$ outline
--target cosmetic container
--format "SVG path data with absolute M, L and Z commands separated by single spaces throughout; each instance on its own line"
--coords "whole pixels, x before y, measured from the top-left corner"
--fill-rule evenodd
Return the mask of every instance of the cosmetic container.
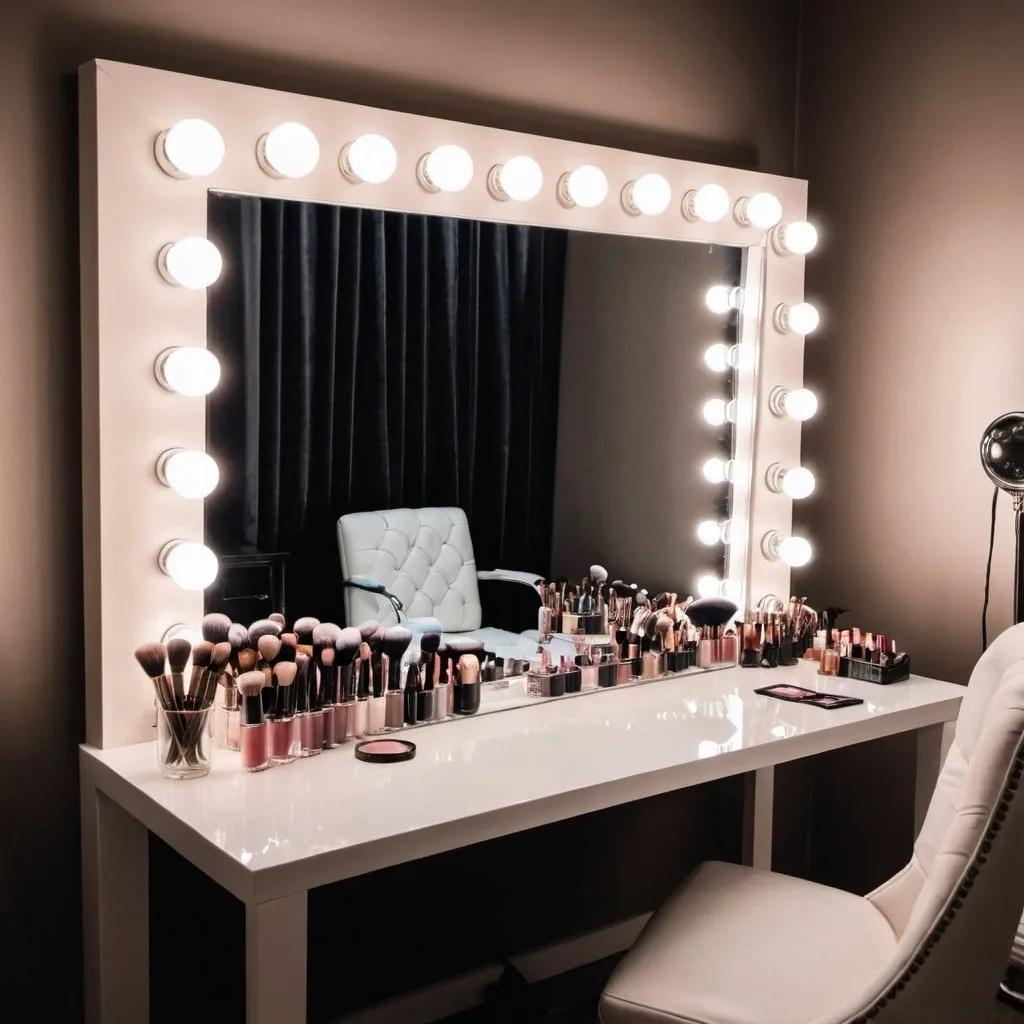
M 289 763 L 297 758 L 299 749 L 298 734 L 293 717 L 267 719 L 265 726 L 267 735 L 270 760 L 275 764 Z
M 437 722 L 446 720 L 451 715 L 452 689 L 452 684 L 447 682 L 436 686 L 432 692 L 433 696 L 432 713 L 428 720 Z
M 582 673 L 578 667 L 569 668 L 564 674 L 565 678 L 565 694 L 573 694 L 581 692 L 582 688 Z
M 224 749 L 239 750 L 239 723 L 238 690 L 233 686 L 218 685 L 217 700 L 213 709 L 213 737 L 215 745 Z
M 712 631 L 710 627 L 701 627 L 701 638 L 697 646 L 697 650 L 696 663 L 698 667 L 709 667 L 715 663 L 715 658 L 716 652 L 715 645 L 715 641 L 712 635 Z
M 334 725 L 335 745 L 339 746 L 353 740 L 353 719 L 355 708 L 355 698 L 341 701 L 334 709 Z
M 539 642 L 544 643 L 551 641 L 553 633 L 552 610 L 543 604 L 538 610 L 538 626 Z
M 355 739 L 362 739 L 366 734 L 368 729 L 369 717 L 368 711 L 369 707 L 369 698 L 362 697 L 356 700 L 354 715 L 353 734 Z
M 300 736 L 300 756 L 307 757 L 318 755 L 322 751 L 324 734 L 323 723 L 323 709 L 318 707 L 312 709 L 303 717 L 298 715 Z
M 525 688 L 527 695 L 546 698 L 564 695 L 564 678 L 560 679 L 559 674 L 551 672 L 531 672 L 527 674 Z
M 598 688 L 610 688 L 615 686 L 618 681 L 619 663 L 612 661 L 603 661 L 598 666 Z
M 450 689 L 454 691 L 454 714 L 463 716 L 475 714 L 479 710 L 480 704 L 480 683 L 478 681 L 468 683 L 464 682 L 456 686 L 449 684 Z
M 643 654 L 642 661 L 642 671 L 641 678 L 646 679 L 654 679 L 659 677 L 664 674 L 664 660 L 660 652 L 648 651 Z
M 242 767 L 249 772 L 261 771 L 269 765 L 269 750 L 268 735 L 259 696 L 242 698 L 242 713 L 240 727 L 240 750 Z
M 581 690 L 586 691 L 597 689 L 598 685 L 598 670 L 597 666 L 590 663 L 586 655 L 581 654 L 576 656 L 576 662 L 580 675 Z
M 385 695 L 385 729 L 390 730 L 401 728 L 404 723 L 403 692 L 399 689 L 389 689 Z
M 734 665 L 737 663 L 739 651 L 739 644 L 737 634 L 733 631 L 727 631 L 722 639 L 721 646 L 721 662 L 725 664 Z
M 385 722 L 386 715 L 385 702 L 385 697 L 382 695 L 378 697 L 376 696 L 368 698 L 368 719 L 366 732 L 371 735 L 384 732 L 386 727 Z
M 156 754 L 157 764 L 161 773 L 167 778 L 178 779 L 200 778 L 210 773 L 213 755 L 212 708 L 199 711 L 170 711 L 157 704 Z
M 432 690 L 423 689 L 416 691 L 416 718 L 417 722 L 428 722 L 434 719 L 436 695 L 439 689 L 436 688 Z M 446 690 L 450 687 L 446 686 L 442 689 Z

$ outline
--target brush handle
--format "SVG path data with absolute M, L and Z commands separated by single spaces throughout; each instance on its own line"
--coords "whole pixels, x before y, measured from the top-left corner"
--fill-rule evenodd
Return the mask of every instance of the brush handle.
M 173 690 L 174 700 L 177 710 L 184 710 L 184 699 L 185 695 L 184 676 L 182 672 L 173 672 L 171 676 Z

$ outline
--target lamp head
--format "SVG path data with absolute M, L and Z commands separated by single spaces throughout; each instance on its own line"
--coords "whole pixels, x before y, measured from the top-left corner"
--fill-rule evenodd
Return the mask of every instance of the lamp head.
M 984 431 L 980 447 L 981 462 L 986 473 L 997 487 L 1016 496 L 1024 495 L 1024 412 L 1012 412 L 1003 415 L 992 421 Z

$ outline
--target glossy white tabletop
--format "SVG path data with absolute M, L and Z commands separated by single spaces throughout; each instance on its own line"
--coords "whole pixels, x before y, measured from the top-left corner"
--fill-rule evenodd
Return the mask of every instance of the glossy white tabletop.
M 729 669 L 594 693 L 408 731 L 418 753 L 412 761 L 385 766 L 357 761 L 350 745 L 258 774 L 243 773 L 237 755 L 220 750 L 209 778 L 181 782 L 162 778 L 156 767 L 152 743 L 106 750 L 82 747 L 82 775 L 241 899 L 256 902 L 635 799 L 954 719 L 964 690 L 961 686 L 918 677 L 886 687 L 817 675 L 810 665 L 784 669 Z M 826 711 L 755 694 L 753 689 L 786 681 L 863 698 L 863 705 Z

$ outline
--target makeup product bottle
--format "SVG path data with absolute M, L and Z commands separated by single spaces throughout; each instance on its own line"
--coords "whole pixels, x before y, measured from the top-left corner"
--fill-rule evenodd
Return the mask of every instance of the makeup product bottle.
M 754 668 L 759 667 L 761 659 L 761 652 L 760 627 L 754 623 L 744 623 L 741 630 L 742 638 L 742 647 L 740 659 L 740 667 Z
M 300 756 L 305 757 L 315 756 L 321 753 L 323 742 L 323 710 L 320 704 L 321 693 L 318 683 L 317 665 L 312 657 L 306 663 L 306 678 L 308 710 L 304 717 L 299 716 L 300 747 Z
M 479 710 L 480 702 L 479 661 L 477 656 L 473 654 L 464 654 L 458 660 L 458 684 L 455 688 L 454 703 L 455 714 L 462 715 L 469 715 L 474 714 Z
M 261 670 L 243 673 L 238 680 L 238 687 L 242 703 L 240 730 L 240 747 L 242 767 L 246 770 L 252 772 L 260 771 L 266 768 L 269 762 L 267 733 L 265 725 L 261 696 L 266 680 L 265 675 Z
M 545 605 L 542 604 L 538 610 L 538 624 L 539 642 L 546 643 L 552 639 L 552 633 L 553 625 L 551 609 Z
M 598 669 L 596 665 L 592 663 L 589 656 L 585 654 L 576 655 L 576 664 L 580 671 L 581 675 L 581 689 L 585 691 L 597 689 L 598 685 Z
M 774 627 L 770 625 L 764 625 L 763 640 L 761 651 L 761 667 L 768 668 L 773 668 L 778 666 L 779 662 L 779 647 L 777 641 L 777 635 Z
M 404 627 L 393 627 L 384 631 L 381 641 L 382 653 L 382 690 L 381 701 L 383 705 L 383 711 L 378 729 L 373 731 L 398 728 L 403 724 L 403 703 L 401 691 L 401 669 L 402 659 L 412 640 L 412 633 Z M 374 714 L 371 707 L 371 719 Z
M 216 743 L 224 749 L 239 750 L 239 699 L 234 677 L 228 672 L 221 676 L 218 688 L 218 697 L 214 712 L 214 738 Z
M 713 628 L 709 626 L 703 626 L 701 629 L 700 640 L 697 647 L 696 663 L 698 667 L 709 667 L 714 664 L 715 654 L 715 644 L 713 634 Z
M 266 721 L 270 759 L 276 764 L 290 763 L 298 757 L 299 744 L 293 707 L 294 691 L 294 683 L 298 666 L 293 662 L 283 662 L 274 666 L 273 674 L 275 678 L 277 698 L 274 716 Z
M 331 749 L 341 744 L 342 736 L 336 734 L 336 727 L 341 717 L 337 712 L 340 705 L 338 690 L 338 669 L 336 663 L 336 651 L 332 645 L 321 650 L 318 657 L 320 685 L 319 703 L 323 712 L 323 737 L 322 748 Z
M 356 704 L 354 714 L 353 732 L 355 740 L 361 739 L 366 734 L 368 726 L 368 702 L 370 698 L 372 685 L 372 670 L 371 663 L 372 655 L 369 647 L 365 642 L 360 649 L 360 659 L 358 663 Z
M 721 662 L 728 665 L 736 665 L 738 658 L 738 638 L 735 630 L 727 627 L 721 646 Z
M 418 720 L 418 695 L 421 688 L 421 667 L 412 661 L 408 666 L 406 674 L 405 687 L 403 691 L 403 721 L 405 725 L 416 725 Z

